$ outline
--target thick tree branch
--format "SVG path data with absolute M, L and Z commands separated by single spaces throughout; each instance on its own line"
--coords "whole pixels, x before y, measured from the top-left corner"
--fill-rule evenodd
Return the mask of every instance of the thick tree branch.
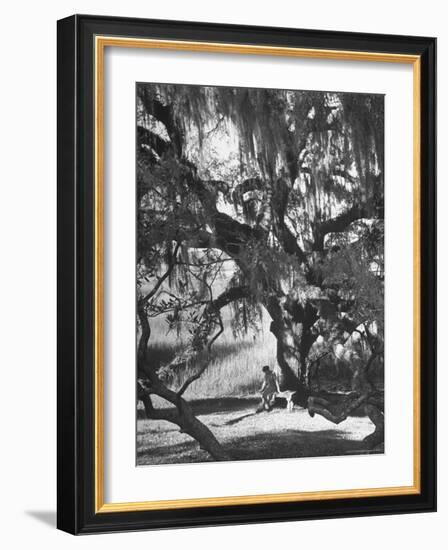
M 178 389 L 177 394 L 180 398 L 192 383 L 200 378 L 207 368 L 208 367 L 208 363 L 204 363 L 204 364 L 197 372 L 186 379 L 179 390 Z
M 240 299 L 247 298 L 250 296 L 250 287 L 243 285 L 245 286 L 234 287 L 230 287 L 220 294 L 217 298 L 210 302 L 207 308 L 210 311 L 217 312 L 230 303 Z
M 368 216 L 368 208 L 365 206 L 353 205 L 350 209 L 336 217 L 328 220 L 324 222 L 320 225 L 320 233 L 325 236 L 327 234 L 333 232 L 341 232 L 345 231 L 348 226 L 353 222 L 357 220 Z
M 323 249 L 325 236 L 330 233 L 335 233 L 344 232 L 352 222 L 360 219 L 372 217 L 377 215 L 373 204 L 367 203 L 363 205 L 356 204 L 340 215 L 325 221 L 317 225 L 315 232 L 315 242 L 313 247 L 315 251 L 322 251 Z
M 137 392 L 138 397 L 143 403 L 147 418 L 157 420 L 165 420 L 179 426 L 181 432 L 189 435 L 199 443 L 200 447 L 206 451 L 217 461 L 229 460 L 232 458 L 222 447 L 216 438 L 206 425 L 201 422 L 196 418 L 190 405 L 175 392 L 169 389 L 158 381 L 154 380 L 149 380 L 149 386 L 146 386 L 142 379 L 137 382 Z M 151 400 L 151 394 L 157 395 L 175 406 L 170 409 L 162 409 L 154 407 Z
M 297 242 L 297 239 L 293 235 L 283 220 L 279 224 L 280 235 L 278 236 L 281 241 L 284 249 L 287 254 L 293 255 L 297 258 L 299 262 L 303 264 L 307 262 L 307 256 Z
M 138 345 L 137 351 L 138 369 L 143 370 L 146 365 L 147 348 L 149 339 L 151 334 L 151 331 L 146 311 L 145 303 L 140 301 L 137 304 L 137 314 L 140 322 L 141 328 L 141 333 Z
M 191 163 L 184 160 L 185 165 L 190 170 L 185 180 L 189 188 L 198 198 L 209 217 L 209 221 L 214 230 L 215 242 L 216 247 L 234 257 L 240 256 L 249 242 L 254 241 L 259 241 L 266 238 L 266 232 L 262 229 L 258 227 L 254 228 L 246 224 L 239 222 L 227 214 L 219 211 L 217 207 L 217 198 L 216 193 L 210 191 L 207 184 L 198 177 L 196 173 L 196 167 Z
M 338 424 L 347 419 L 350 413 L 367 401 L 369 394 L 365 393 L 345 405 L 339 408 L 332 406 L 332 403 L 324 398 L 313 396 L 309 397 L 308 402 L 308 413 L 312 416 L 317 413 L 333 423 Z

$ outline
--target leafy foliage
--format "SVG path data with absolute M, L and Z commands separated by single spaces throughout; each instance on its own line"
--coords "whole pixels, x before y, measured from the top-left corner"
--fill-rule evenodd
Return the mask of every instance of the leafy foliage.
M 137 134 L 138 290 L 148 319 L 163 316 L 169 331 L 179 331 L 185 326 L 190 336 L 189 349 L 198 353 L 211 345 L 224 329 L 219 310 L 230 303 L 233 314 L 231 327 L 235 337 L 260 325 L 261 308 L 268 310 L 277 334 L 290 332 L 292 343 L 278 360 L 286 365 L 288 357 L 303 363 L 318 336 L 334 346 L 336 336 L 352 331 L 361 323 L 374 324 L 382 338 L 383 328 L 384 231 L 383 226 L 383 164 L 384 104 L 382 96 L 324 92 L 142 84 L 138 85 Z

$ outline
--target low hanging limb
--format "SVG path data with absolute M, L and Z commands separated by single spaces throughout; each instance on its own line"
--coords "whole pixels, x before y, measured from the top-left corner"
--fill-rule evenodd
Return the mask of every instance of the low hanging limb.
M 363 405 L 364 411 L 375 426 L 375 430 L 363 439 L 369 448 L 374 448 L 384 442 L 384 412 L 383 414 L 384 401 L 383 397 L 379 397 L 377 392 L 364 393 L 360 395 L 354 392 L 345 397 L 345 401 L 341 404 L 335 404 L 328 400 L 322 397 L 316 396 L 309 397 L 307 407 L 311 417 L 318 414 L 335 424 L 339 424 L 348 418 L 351 412 Z M 349 399 L 354 394 L 358 396 L 351 400 Z
M 308 412 L 312 418 L 317 413 L 333 423 L 338 424 L 346 420 L 350 413 L 366 402 L 370 394 L 363 394 L 354 400 L 346 405 L 341 406 L 335 405 L 328 400 L 324 398 L 316 396 L 312 396 L 308 398 Z
M 208 427 L 196 418 L 189 404 L 175 392 L 158 383 L 150 383 L 147 387 L 146 382 L 140 379 L 137 383 L 138 398 L 143 402 L 147 418 L 157 420 L 165 420 L 178 426 L 181 432 L 189 435 L 199 444 L 200 448 L 208 452 L 214 460 L 219 461 L 232 460 L 231 456 L 221 445 Z M 151 394 L 155 394 L 171 403 L 175 407 L 168 409 L 154 408 L 151 398 Z
M 348 418 L 350 414 L 359 407 L 363 406 L 365 414 L 367 415 L 375 426 L 375 430 L 363 440 L 371 448 L 378 446 L 384 442 L 384 397 L 377 391 L 371 388 L 364 391 L 358 392 L 352 392 L 344 397 L 336 404 L 325 398 L 320 396 L 312 396 L 308 398 L 307 407 L 311 417 L 318 414 L 335 424 L 339 424 Z M 378 352 L 373 352 L 363 370 L 367 374 L 371 366 L 378 355 Z

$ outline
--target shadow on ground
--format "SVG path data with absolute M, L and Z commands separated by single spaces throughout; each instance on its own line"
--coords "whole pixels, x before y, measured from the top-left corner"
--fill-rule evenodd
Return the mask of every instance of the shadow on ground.
M 56 511 L 52 510 L 28 510 L 24 512 L 29 516 L 30 516 L 42 523 L 52 528 L 56 528 Z
M 235 412 L 245 410 L 249 407 L 256 408 L 260 401 L 260 398 L 250 397 L 225 397 L 220 399 L 213 398 L 209 398 L 197 400 L 190 400 L 189 403 L 192 408 L 195 415 L 199 415 L 221 413 Z M 138 419 L 145 419 L 144 409 L 137 409 L 137 415 Z
M 265 459 L 280 458 L 298 458 L 314 456 L 333 456 L 353 454 L 358 454 L 366 450 L 362 441 L 347 439 L 344 433 L 336 429 L 331 429 L 309 432 L 288 429 L 277 433 L 270 433 L 268 439 L 263 432 L 232 441 L 232 452 L 238 460 L 250 460 L 256 455 Z
M 277 433 L 258 433 L 254 435 L 235 438 L 225 443 L 225 447 L 231 455 L 234 460 L 244 460 L 286 458 L 296 458 L 326 456 L 337 456 L 355 454 L 373 454 L 365 446 L 362 441 L 346 439 L 343 432 L 329 429 L 312 432 L 303 432 L 299 430 L 288 429 Z M 193 439 L 170 445 L 161 445 L 147 449 L 142 449 L 137 452 L 137 459 L 150 458 L 153 463 L 199 462 L 212 461 L 206 452 L 198 448 L 198 445 Z
M 262 412 L 256 415 L 257 399 L 229 398 L 230 399 L 208 400 L 192 403 L 195 412 L 201 421 L 209 427 L 234 460 L 250 460 L 280 458 L 295 458 L 379 453 L 384 450 L 371 451 L 363 444 L 363 439 L 374 431 L 374 426 L 367 417 L 358 415 L 350 417 L 340 424 L 336 425 L 317 415 L 311 419 L 306 409 L 297 408 L 291 413 L 281 406 L 270 412 Z M 211 461 L 209 454 L 201 449 L 196 441 L 180 431 L 175 425 L 163 421 L 139 420 L 137 428 L 137 465 L 197 462 Z

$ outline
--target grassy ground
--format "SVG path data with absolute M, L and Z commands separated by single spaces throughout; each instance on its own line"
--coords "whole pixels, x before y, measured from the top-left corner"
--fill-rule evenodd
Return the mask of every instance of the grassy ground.
M 257 403 L 257 399 L 240 399 L 218 400 L 213 399 L 192 403 L 198 418 L 210 428 L 217 438 L 236 460 L 283 458 L 318 456 L 331 456 L 369 453 L 362 442 L 363 438 L 373 431 L 374 427 L 368 418 L 353 416 L 336 426 L 320 416 L 310 417 L 307 411 L 296 407 L 290 414 L 282 404 L 270 412 L 254 413 Z M 207 452 L 200 449 L 198 443 L 185 434 L 181 434 L 176 426 L 163 421 L 151 421 L 140 419 L 137 424 L 137 465 L 201 462 L 212 460 Z
M 236 460 L 356 454 L 367 452 L 361 440 L 375 429 L 368 418 L 354 416 L 337 426 L 318 416 L 310 418 L 307 411 L 297 408 L 292 413 L 286 412 L 284 401 L 279 400 L 281 407 L 268 413 L 253 414 L 259 402 L 259 391 L 262 381 L 261 366 L 267 365 L 276 370 L 276 340 L 269 330 L 269 318 L 265 315 L 260 332 L 250 332 L 242 337 L 235 338 L 230 328 L 229 313 L 223 310 L 226 329 L 213 347 L 214 357 L 201 377 L 190 386 L 183 396 L 191 403 L 198 418 L 207 425 Z M 209 455 L 199 448 L 198 443 L 185 434 L 181 434 L 176 426 L 164 421 L 145 420 L 140 402 L 137 413 L 137 465 L 194 462 L 210 461 Z M 153 364 L 156 368 L 169 362 L 186 343 L 186 335 L 167 331 L 163 318 L 158 318 L 151 325 L 150 351 Z M 174 372 L 167 384 L 175 390 L 181 387 L 183 381 L 195 371 L 194 364 L 183 370 Z M 342 379 L 340 373 L 334 380 L 328 379 L 325 384 L 326 389 L 341 389 Z M 153 402 L 156 407 L 165 407 L 170 405 L 153 395 Z

